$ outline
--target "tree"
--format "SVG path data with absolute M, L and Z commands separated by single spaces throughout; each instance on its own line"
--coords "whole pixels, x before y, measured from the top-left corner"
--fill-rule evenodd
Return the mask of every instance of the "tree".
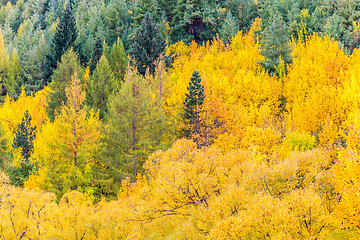
M 49 86 L 52 92 L 48 94 L 48 106 L 46 110 L 49 117 L 52 122 L 55 118 L 55 115 L 60 112 L 60 107 L 67 101 L 67 97 L 65 93 L 65 89 L 76 71 L 80 76 L 82 73 L 82 69 L 78 58 L 75 52 L 71 49 L 66 52 L 62 57 L 59 63 L 57 68 L 54 72 L 52 76 L 52 81 Z
M 164 128 L 165 122 L 163 117 L 159 113 L 158 109 L 153 106 L 157 106 L 157 99 L 153 98 L 151 87 L 148 80 L 137 73 L 133 66 L 129 68 L 125 80 L 119 91 L 114 93 L 110 99 L 108 105 L 108 113 L 109 125 L 105 137 L 105 141 L 107 149 L 104 153 L 109 160 L 111 158 L 112 166 L 118 169 L 122 172 L 135 178 L 137 174 L 141 169 L 143 163 L 149 154 L 153 152 L 159 144 L 158 138 L 161 136 L 161 126 Z
M 142 22 L 146 15 L 146 13 L 150 13 L 153 17 L 154 19 L 153 20 L 158 23 L 160 21 L 161 15 L 161 10 L 160 8 L 157 0 L 139 0 L 141 1 L 137 1 L 135 6 L 134 7 L 134 16 L 132 17 L 134 21 L 133 25 L 137 28 L 141 26 Z
M 7 51 L 7 50 L 5 47 L 3 34 L 1 28 L 0 31 L 0 101 L 2 102 L 7 93 L 6 86 L 6 82 L 8 67 L 9 57 Z
M 14 49 L 11 55 L 8 66 L 8 75 L 5 85 L 6 83 L 6 88 L 10 97 L 15 98 L 17 98 L 20 94 L 20 87 L 21 85 L 20 80 L 20 76 L 21 70 L 19 58 L 16 49 Z
M 100 37 L 99 36 L 97 40 L 96 40 L 94 49 L 90 64 L 90 75 L 92 75 L 93 71 L 96 69 L 97 65 L 98 64 L 100 59 L 103 54 L 103 45 L 102 41 Z
M 275 73 L 280 74 L 276 69 L 281 64 L 282 60 L 286 71 L 288 64 L 292 62 L 291 55 L 291 49 L 289 45 L 289 38 L 288 34 L 287 27 L 281 16 L 277 15 L 274 15 L 271 20 L 269 26 L 265 28 L 261 42 L 261 53 L 266 59 L 259 63 L 271 74 Z
M 19 148 L 23 149 L 22 150 L 22 155 L 25 160 L 28 161 L 33 151 L 33 139 L 34 141 L 36 135 L 35 134 L 36 126 L 32 127 L 31 124 L 31 117 L 28 111 L 29 110 L 26 110 L 22 119 L 22 122 L 18 125 L 15 136 L 12 146 L 14 149 Z
M 253 0 L 227 0 L 225 4 L 225 7 L 231 11 L 231 13 L 234 17 L 238 26 L 239 26 L 239 30 L 241 30 L 245 32 L 249 30 L 250 30 L 251 26 L 253 22 L 258 16 L 258 4 Z
M 189 82 L 189 86 L 187 87 L 188 93 L 184 93 L 186 97 L 184 101 L 185 109 L 185 124 L 187 125 L 185 131 L 186 137 L 194 139 L 197 144 L 199 144 L 199 135 L 201 134 L 202 124 L 200 116 L 202 110 L 201 108 L 205 100 L 204 87 L 201 83 L 201 78 L 198 71 L 194 71 L 191 78 Z
M 216 15 L 216 11 L 207 1 L 199 0 L 194 0 L 190 1 L 186 0 L 179 0 L 176 5 L 174 11 L 172 21 L 169 25 L 173 28 L 172 33 L 172 42 L 184 41 L 187 44 L 191 44 L 192 40 L 198 43 L 203 43 L 207 41 L 212 39 L 216 34 L 215 25 Z
M 109 63 L 104 54 L 100 60 L 98 64 L 96 69 L 91 77 L 90 76 L 89 83 L 87 88 L 86 97 L 86 101 L 88 105 L 99 111 L 100 120 L 106 116 L 107 110 L 107 103 L 110 96 L 115 90 L 119 87 L 120 83 L 119 79 L 115 78 L 115 75 L 111 68 Z
M 47 36 L 46 32 L 35 28 L 34 23 L 29 20 L 25 20 L 19 28 L 16 40 L 16 48 L 19 58 L 21 68 L 21 72 L 20 76 L 21 82 L 25 87 L 26 94 L 30 94 L 38 91 L 45 86 L 44 78 L 45 64 L 46 58 L 46 54 L 49 50 L 50 45 Z
M 110 66 L 115 75 L 115 79 L 123 81 L 128 64 L 128 60 L 124 46 L 122 41 L 119 37 L 112 47 L 111 50 L 107 55 L 106 53 L 106 58 L 108 59 Z
M 107 165 L 100 161 L 99 155 L 101 147 L 100 134 L 101 121 L 99 119 L 97 114 L 92 111 L 88 112 L 86 107 L 84 107 L 85 93 L 76 72 L 75 72 L 65 90 L 67 100 L 62 106 L 59 113 L 55 118 L 54 122 L 48 122 L 42 127 L 42 131 L 37 138 L 35 149 L 36 149 L 34 158 L 37 160 L 45 178 L 49 180 L 51 184 L 49 188 L 43 190 L 53 191 L 59 197 L 69 190 L 76 190 L 90 194 L 102 192 L 101 187 L 104 187 L 103 191 L 107 190 L 105 186 L 111 186 L 112 179 L 107 173 Z M 97 176 L 104 177 L 98 180 Z M 39 176 L 41 179 L 41 170 Z M 102 175 L 97 173 L 103 173 Z
M 235 36 L 235 35 L 239 30 L 239 28 L 236 22 L 236 20 L 233 16 L 229 10 L 224 21 L 219 32 L 220 34 L 220 36 L 221 40 L 225 43 L 230 41 L 228 40 L 232 40 L 230 39 Z
M 33 171 L 35 167 L 35 165 L 29 161 L 30 157 L 33 152 L 34 148 L 33 143 L 35 136 L 36 126 L 31 126 L 31 117 L 27 109 L 22 119 L 22 122 L 18 125 L 15 136 L 13 141 L 12 148 L 15 150 L 20 149 L 22 158 L 21 159 L 18 167 L 9 166 L 8 170 L 11 183 L 17 186 L 23 186 L 24 181 L 28 180 L 29 176 Z
M 114 44 L 117 39 L 120 37 L 128 50 L 128 36 L 132 30 L 131 25 L 132 20 L 129 9 L 129 5 L 126 0 L 112 0 L 108 5 L 104 17 L 105 25 L 107 26 L 107 30 L 109 37 L 106 42 L 110 45 Z
M 152 73 L 155 71 L 155 62 L 159 57 L 161 53 L 165 51 L 166 42 L 160 35 L 158 25 L 155 24 L 150 14 L 146 13 L 144 18 L 141 23 L 141 27 L 136 30 L 135 35 L 133 39 L 133 43 L 131 47 L 130 54 L 136 65 L 139 72 L 144 76 L 147 70 L 148 68 L 150 73 Z
M 50 78 L 53 72 L 57 68 L 57 64 L 60 60 L 63 54 L 71 47 L 72 47 L 77 37 L 78 31 L 77 31 L 75 18 L 72 10 L 70 1 L 67 1 L 67 3 L 62 11 L 58 24 L 56 28 L 54 36 L 51 43 L 51 48 L 48 54 L 46 54 L 46 67 L 45 76 L 46 86 L 50 82 Z

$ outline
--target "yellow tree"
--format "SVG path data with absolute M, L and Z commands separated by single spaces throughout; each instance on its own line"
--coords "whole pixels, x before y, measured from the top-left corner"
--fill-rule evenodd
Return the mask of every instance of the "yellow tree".
M 359 194 L 360 180 L 360 163 L 359 159 L 360 153 L 360 127 L 359 123 L 360 117 L 358 114 L 355 118 L 355 124 L 349 128 L 349 133 L 347 137 L 347 148 L 339 151 L 339 160 L 334 167 L 335 176 L 334 177 L 335 188 L 339 194 L 339 203 L 335 212 L 337 217 L 348 227 L 350 226 L 356 229 L 360 229 L 360 198 Z
M 351 102 L 344 98 L 344 89 L 348 82 L 348 78 L 347 73 L 350 67 L 350 59 L 342 50 L 338 48 L 338 43 L 327 37 L 322 38 L 316 34 L 308 37 L 305 42 L 300 41 L 296 43 L 293 53 L 293 63 L 288 70 L 288 74 L 284 80 L 284 95 L 286 99 L 286 108 L 289 114 L 287 129 L 294 131 L 311 133 L 318 137 L 320 144 L 327 145 L 333 145 L 339 138 L 339 131 L 345 128 L 345 122 L 349 113 Z
M 36 182 L 43 177 L 48 178 L 51 184 L 51 189 L 47 189 L 55 192 L 59 196 L 63 195 L 68 189 L 91 192 L 94 190 L 96 184 L 92 181 L 93 177 L 92 166 L 96 164 L 97 156 L 100 146 L 99 142 L 100 136 L 100 129 L 101 123 L 97 115 L 91 110 L 87 118 L 87 110 L 83 106 L 85 95 L 83 88 L 80 84 L 76 74 L 75 73 L 66 89 L 66 94 L 67 100 L 66 104 L 61 107 L 60 113 L 55 119 L 53 123 L 49 122 L 43 127 L 34 144 L 34 152 L 35 158 L 39 163 L 42 175 L 30 177 L 30 181 Z

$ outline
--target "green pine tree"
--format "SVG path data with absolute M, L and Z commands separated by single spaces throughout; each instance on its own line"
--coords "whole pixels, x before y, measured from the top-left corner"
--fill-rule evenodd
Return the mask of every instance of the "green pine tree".
M 128 60 L 124 46 L 122 41 L 119 37 L 116 42 L 112 47 L 111 51 L 108 53 L 106 53 L 106 56 L 109 62 L 111 68 L 115 75 L 115 77 L 119 80 L 123 80 L 125 75 L 126 70 L 128 65 Z
M 172 21 L 169 26 L 173 28 L 171 36 L 173 42 L 183 41 L 187 44 L 191 44 L 192 40 L 200 44 L 212 39 L 216 34 L 216 9 L 207 2 L 202 0 L 194 0 L 190 1 L 186 0 L 179 0 L 176 5 L 174 9 Z
M 229 10 L 224 21 L 219 32 L 219 34 L 221 39 L 224 43 L 229 42 L 229 39 L 230 41 L 232 37 L 234 37 L 239 30 L 239 28 L 236 22 L 236 20 L 233 16 Z
M 20 92 L 20 85 L 21 87 L 20 78 L 21 70 L 19 58 L 16 50 L 14 48 L 10 58 L 8 66 L 8 75 L 6 80 L 5 81 L 5 85 L 8 92 L 9 96 L 13 98 L 17 98 L 19 96 Z
M 134 16 L 132 17 L 134 21 L 133 24 L 134 27 L 139 28 L 147 12 L 151 14 L 152 17 L 153 15 L 153 20 L 158 23 L 160 21 L 161 17 L 161 10 L 158 4 L 157 0 L 139 0 L 141 1 L 137 1 L 137 3 L 134 7 Z
M 109 37 L 105 40 L 110 46 L 115 43 L 118 38 L 121 38 L 127 50 L 128 48 L 128 36 L 132 31 L 131 23 L 133 22 L 129 9 L 130 7 L 130 3 L 127 3 L 127 0 L 111 0 L 106 9 L 104 19 L 107 30 Z
M 136 30 L 132 46 L 131 45 L 130 55 L 135 62 L 135 63 L 140 74 L 146 75 L 145 74 L 148 68 L 150 73 L 154 73 L 155 69 L 155 62 L 159 57 L 161 53 L 165 51 L 166 41 L 160 36 L 159 27 L 154 23 L 150 14 L 146 13 L 140 28 Z
M 239 30 L 241 30 L 245 32 L 249 30 L 250 29 L 253 22 L 258 16 L 259 15 L 258 8 L 259 7 L 257 1 L 251 0 L 227 0 L 225 4 L 225 7 L 231 11 L 231 13 L 234 17 L 238 26 L 239 26 Z
M 149 90 L 151 88 L 150 81 L 139 74 L 131 66 L 126 75 L 125 80 L 119 91 L 113 94 L 110 99 L 108 105 L 108 127 L 105 133 L 105 142 L 106 150 L 102 156 L 110 159 L 111 165 L 126 175 L 135 178 L 138 172 L 142 169 L 142 165 L 147 157 L 156 150 L 160 143 L 159 140 L 164 132 L 166 122 L 164 116 L 159 112 L 158 103 L 158 99 L 154 98 Z
M 201 134 L 202 125 L 200 117 L 201 112 L 201 108 L 205 100 L 204 87 L 201 82 L 201 77 L 198 71 L 194 71 L 191 78 L 189 82 L 189 86 L 187 88 L 189 93 L 184 93 L 186 97 L 184 101 L 185 113 L 185 119 L 186 127 L 185 131 L 186 137 L 194 139 L 197 144 L 199 143 L 199 138 Z
M 269 26 L 265 28 L 261 42 L 261 53 L 265 58 L 265 60 L 259 63 L 271 74 L 279 74 L 276 70 L 280 64 L 284 64 L 285 72 L 288 64 L 292 62 L 291 55 L 291 50 L 289 44 L 289 38 L 288 29 L 285 23 L 280 16 L 276 14 L 272 18 Z
M 105 117 L 107 112 L 107 104 L 109 96 L 119 87 L 120 83 L 119 79 L 115 78 L 115 75 L 111 68 L 109 63 L 104 54 L 100 60 L 98 64 L 96 69 L 93 74 L 90 78 L 86 93 L 86 101 L 88 105 L 97 110 L 99 110 L 99 115 L 102 120 Z
M 12 184 L 18 186 L 23 186 L 24 181 L 28 180 L 29 176 L 35 169 L 35 165 L 29 161 L 31 155 L 33 151 L 33 141 L 35 137 L 36 126 L 31 126 L 31 116 L 26 109 L 23 119 L 22 117 L 22 122 L 18 125 L 12 146 L 14 150 L 15 149 L 21 148 L 22 156 L 23 160 L 20 162 L 20 166 L 18 167 L 9 166 L 7 170 Z
M 47 99 L 48 105 L 46 110 L 47 114 L 51 121 L 55 120 L 55 115 L 60 112 L 60 107 L 68 101 L 66 96 L 65 89 L 71 80 L 72 76 L 76 73 L 81 77 L 83 71 L 80 64 L 78 57 L 71 47 L 62 57 L 59 63 L 57 68 L 54 72 L 52 76 L 52 81 L 49 86 L 52 92 L 48 94 Z
M 57 64 L 60 60 L 62 56 L 68 49 L 72 47 L 76 39 L 78 34 L 78 30 L 77 30 L 75 18 L 71 7 L 71 3 L 67 2 L 66 6 L 62 11 L 59 22 L 56 28 L 54 36 L 52 40 L 50 50 L 46 57 L 46 65 L 45 76 L 46 86 L 50 82 L 50 78 L 53 72 L 57 68 Z
M 94 51 L 93 52 L 90 64 L 90 75 L 92 75 L 93 71 L 96 69 L 97 65 L 98 64 L 100 59 L 103 54 L 103 43 L 100 37 L 98 37 L 95 43 Z

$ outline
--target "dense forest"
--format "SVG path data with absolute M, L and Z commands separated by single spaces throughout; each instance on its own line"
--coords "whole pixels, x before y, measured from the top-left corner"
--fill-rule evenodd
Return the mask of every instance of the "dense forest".
M 360 2 L 354 0 L 71 0 L 0 0 L 0 239 L 358 239 L 360 235 L 360 112 Z

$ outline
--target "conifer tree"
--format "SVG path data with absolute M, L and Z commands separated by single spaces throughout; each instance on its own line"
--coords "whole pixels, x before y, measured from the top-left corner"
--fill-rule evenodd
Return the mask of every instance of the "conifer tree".
M 7 91 L 6 86 L 6 81 L 8 69 L 9 56 L 8 55 L 7 50 L 5 47 L 3 34 L 1 28 L 0 30 L 0 99 L 1 103 L 3 101 L 5 96 L 6 96 Z
M 111 51 L 106 55 L 107 58 L 109 62 L 111 68 L 115 75 L 115 77 L 119 80 L 123 80 L 125 75 L 126 70 L 128 65 L 128 60 L 124 46 L 122 41 L 119 37 L 112 47 Z
M 81 192 L 86 192 L 90 194 L 94 192 L 99 193 L 103 191 L 113 191 L 109 189 L 106 190 L 106 186 L 111 186 L 112 179 L 107 169 L 108 165 L 100 160 L 99 155 L 101 147 L 100 138 L 100 131 L 101 123 L 97 114 L 92 111 L 88 112 L 86 106 L 84 106 L 85 94 L 83 87 L 80 83 L 80 80 L 75 72 L 65 90 L 67 100 L 62 106 L 59 113 L 55 118 L 54 122 L 48 122 L 43 128 L 37 139 L 43 144 L 37 146 L 35 157 L 38 161 L 41 167 L 49 169 L 47 176 L 52 186 L 52 191 L 59 197 L 69 190 L 77 190 Z
M 166 128 L 164 119 L 159 112 L 157 106 L 157 99 L 153 98 L 149 81 L 135 71 L 134 67 L 130 67 L 126 74 L 125 80 L 119 91 L 114 93 L 108 102 L 109 126 L 105 135 L 106 150 L 103 156 L 111 160 L 112 166 L 125 174 L 135 178 L 146 158 L 155 150 L 159 144 L 158 138 L 161 138 L 161 129 Z
M 69 0 L 65 7 L 62 11 L 59 22 L 56 28 L 54 36 L 52 40 L 50 50 L 46 57 L 46 65 L 45 76 L 46 86 L 50 82 L 50 78 L 62 56 L 70 47 L 72 47 L 77 37 L 78 32 L 74 15 L 72 11 L 71 4 Z
M 184 93 L 186 97 L 184 101 L 185 109 L 185 119 L 186 127 L 185 131 L 186 137 L 194 139 L 198 145 L 198 139 L 201 133 L 202 124 L 200 118 L 201 108 L 205 100 L 204 87 L 201 82 L 201 77 L 198 71 L 194 71 L 191 78 L 189 82 L 189 86 L 187 88 L 189 93 Z
M 131 45 L 130 55 L 135 62 L 138 70 L 142 75 L 145 75 L 147 69 L 149 68 L 150 73 L 153 73 L 155 69 L 155 65 L 154 63 L 159 57 L 161 53 L 165 51 L 166 41 L 160 36 L 159 27 L 153 21 L 151 15 L 147 12 L 142 22 L 140 28 L 136 30 L 132 46 Z
M 14 150 L 20 148 L 22 157 L 22 159 L 18 167 L 9 166 L 7 170 L 12 184 L 18 186 L 23 186 L 24 181 L 28 180 L 29 176 L 33 171 L 35 166 L 29 160 L 34 148 L 33 145 L 33 141 L 35 137 L 36 126 L 31 126 L 31 117 L 27 110 L 26 110 L 22 119 L 22 122 L 18 125 L 12 146 Z
M 75 72 L 77 72 L 80 77 L 83 71 L 81 67 L 80 62 L 75 52 L 71 49 L 66 52 L 62 57 L 59 63 L 57 68 L 54 72 L 52 76 L 52 81 L 49 86 L 52 92 L 48 94 L 47 98 L 48 106 L 46 110 L 49 117 L 52 122 L 55 118 L 55 115 L 60 112 L 60 108 L 67 100 L 65 92 L 65 88 L 66 88 Z
M 107 110 L 107 105 L 108 99 L 112 92 L 117 89 L 120 83 L 119 79 L 115 78 L 115 75 L 111 68 L 109 63 L 104 54 L 100 60 L 98 64 L 96 69 L 91 77 L 90 76 L 89 83 L 87 88 L 86 97 L 86 101 L 88 105 L 99 111 L 99 115 L 102 120 L 106 114 Z
M 100 37 L 98 37 L 95 43 L 95 45 L 91 60 L 90 65 L 90 74 L 91 76 L 93 72 L 96 68 L 97 64 L 98 64 L 101 57 L 103 53 L 103 43 Z
M 212 39 L 215 35 L 216 31 L 215 32 L 216 10 L 207 1 L 199 0 L 194 0 L 190 1 L 186 0 L 179 0 L 175 6 L 172 21 L 170 24 L 173 29 L 171 34 L 172 36 L 172 42 L 184 41 L 187 44 L 191 44 L 192 40 L 198 43 L 202 43 Z
M 280 64 L 284 64 L 286 70 L 287 65 L 292 62 L 291 55 L 291 50 L 289 44 L 289 39 L 287 27 L 281 16 L 275 14 L 272 18 L 269 26 L 265 28 L 261 42 L 261 53 L 266 59 L 260 63 L 270 74 L 277 73 L 276 69 L 277 69 Z M 283 61 L 283 63 L 280 62 Z
M 161 10 L 158 4 L 158 0 L 139 0 L 141 1 L 137 1 L 136 5 L 134 7 L 134 16 L 132 17 L 134 21 L 133 26 L 137 28 L 141 26 L 143 19 L 144 19 L 147 12 L 150 13 L 156 23 L 160 21 L 161 14 Z
M 219 32 L 221 40 L 225 43 L 230 41 L 229 40 L 239 31 L 239 28 L 236 22 L 236 20 L 233 16 L 229 10 L 224 21 Z
M 10 58 L 8 66 L 8 76 L 5 83 L 6 88 L 8 93 L 10 97 L 15 98 L 17 98 L 20 93 L 20 85 L 21 87 L 20 79 L 20 75 L 21 71 L 20 62 L 16 49 L 13 49 L 13 51 Z
M 129 10 L 130 6 L 127 0 L 111 0 L 107 7 L 105 14 L 104 19 L 107 30 L 109 37 L 106 42 L 110 45 L 114 44 L 117 38 L 121 38 L 127 50 L 128 48 L 128 36 L 132 30 L 131 24 L 133 20 L 132 21 L 131 15 Z
M 22 119 L 22 122 L 18 125 L 15 136 L 12 146 L 14 149 L 19 148 L 21 147 L 22 151 L 22 155 L 25 161 L 28 161 L 33 150 L 33 141 L 35 138 L 35 134 L 36 126 L 32 127 L 31 124 L 31 117 L 28 111 L 29 110 L 26 110 Z

